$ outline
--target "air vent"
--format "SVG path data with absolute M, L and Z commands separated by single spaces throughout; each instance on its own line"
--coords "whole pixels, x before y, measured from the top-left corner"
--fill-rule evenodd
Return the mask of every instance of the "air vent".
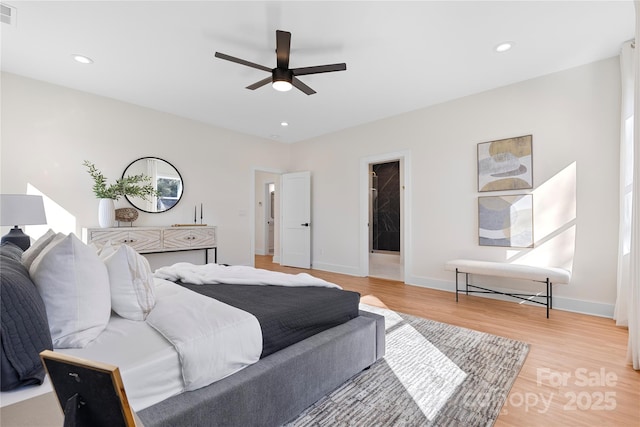
M 15 26 L 16 24 L 17 11 L 15 7 L 0 3 L 0 20 L 2 23 Z

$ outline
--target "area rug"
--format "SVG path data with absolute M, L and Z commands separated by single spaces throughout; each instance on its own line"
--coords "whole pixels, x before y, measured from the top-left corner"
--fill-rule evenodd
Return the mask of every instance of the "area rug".
M 386 324 L 386 356 L 368 369 L 355 376 L 329 395 L 323 398 L 289 423 L 286 427 L 332 426 L 493 426 L 529 351 L 528 344 L 513 340 L 362 304 L 361 309 L 384 315 Z

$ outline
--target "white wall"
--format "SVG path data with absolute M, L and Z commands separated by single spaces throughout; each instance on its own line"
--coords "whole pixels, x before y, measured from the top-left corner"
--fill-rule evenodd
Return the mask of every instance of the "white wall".
M 80 237 L 82 227 L 97 226 L 97 201 L 92 191 L 92 181 L 82 164 L 83 160 L 91 160 L 111 181 L 120 177 L 125 167 L 133 160 L 145 156 L 156 156 L 171 162 L 180 172 L 184 180 L 184 197 L 174 209 L 162 214 L 141 213 L 135 225 L 167 225 L 193 222 L 194 206 L 198 205 L 198 222 L 201 202 L 204 207 L 204 223 L 217 226 L 219 246 L 218 260 L 223 263 L 252 265 L 250 209 L 254 203 L 250 196 L 256 168 L 287 170 L 289 163 L 289 146 L 233 132 L 141 107 L 9 74 L 2 73 L 1 193 L 25 193 L 29 184 L 41 191 L 66 212 L 71 224 L 70 229 L 57 231 L 75 231 Z M 57 223 L 51 212 L 47 210 L 50 225 Z M 115 207 L 128 206 L 126 200 L 120 199 Z
M 617 234 L 619 114 L 619 74 L 618 57 L 516 84 L 331 134 L 292 146 L 292 166 L 313 171 L 313 265 L 340 272 L 360 271 L 360 179 L 358 168 L 360 159 L 389 152 L 409 151 L 412 163 L 410 182 L 412 238 L 409 249 L 413 266 L 405 273 L 406 283 L 453 290 L 453 273 L 444 271 L 443 266 L 448 259 L 463 258 L 503 261 L 517 261 L 570 267 L 574 270 L 571 285 L 557 287 L 554 294 L 556 307 L 610 316 L 615 299 Z M 496 195 L 505 192 L 477 193 L 476 160 L 477 143 L 528 134 L 533 134 L 534 226 L 536 249 L 530 250 L 478 246 L 477 229 L 477 196 Z M 514 285 L 530 289 L 530 282 Z
M 412 266 L 405 274 L 407 283 L 453 290 L 453 274 L 442 269 L 446 260 L 462 257 L 502 261 L 531 261 L 573 267 L 573 283 L 555 289 L 556 307 L 610 316 L 615 299 L 618 202 L 619 81 L 618 58 L 611 59 L 349 129 L 290 146 L 232 132 L 144 108 L 11 75 L 2 73 L 2 101 L 1 192 L 23 192 L 30 183 L 45 193 L 76 219 L 76 230 L 97 224 L 97 203 L 91 191 L 91 181 L 81 164 L 84 159 L 92 160 L 109 177 L 117 177 L 131 160 L 150 155 L 167 159 L 180 170 L 185 181 L 185 197 L 175 209 L 159 215 L 141 213 L 136 225 L 161 225 L 193 221 L 193 206 L 204 202 L 205 222 L 219 226 L 219 262 L 252 265 L 255 187 L 255 171 L 308 170 L 312 171 L 313 264 L 316 268 L 356 274 L 361 271 L 360 162 L 365 158 L 398 151 L 409 153 L 412 162 L 411 175 L 406 191 L 410 192 L 412 237 L 409 248 Z M 484 247 L 477 244 L 477 198 L 476 177 L 476 148 L 478 143 L 532 133 L 533 139 L 536 249 L 530 250 Z M 513 286 L 530 287 L 529 282 Z

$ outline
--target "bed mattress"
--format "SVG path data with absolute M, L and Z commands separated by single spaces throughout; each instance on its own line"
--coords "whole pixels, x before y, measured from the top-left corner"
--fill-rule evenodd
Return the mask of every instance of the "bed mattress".
M 114 365 L 119 367 L 130 405 L 134 411 L 138 411 L 181 392 L 183 388 L 180 363 L 177 352 L 171 344 L 145 322 L 127 320 L 113 314 L 106 328 L 98 337 L 84 348 L 72 349 L 55 349 L 58 352 Z M 2 393 L 2 407 L 52 391 L 51 383 L 47 377 L 42 385 L 22 388 L 15 391 Z
M 359 315 L 359 293 L 330 288 L 312 287 L 295 287 L 216 284 L 210 285 L 194 285 L 181 283 L 181 286 L 225 303 L 253 314 L 258 320 L 262 329 L 263 343 L 262 358 L 316 334 L 351 320 Z

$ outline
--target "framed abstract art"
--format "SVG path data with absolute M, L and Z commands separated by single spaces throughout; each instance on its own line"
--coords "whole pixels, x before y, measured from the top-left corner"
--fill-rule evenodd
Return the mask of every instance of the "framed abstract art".
M 490 196 L 478 197 L 478 210 L 479 244 L 483 246 L 495 246 L 529 248 L 533 247 L 533 198 L 532 194 L 520 195 Z
M 533 188 L 532 163 L 532 135 L 517 137 L 493 141 L 478 144 L 478 192 L 529 189 Z

